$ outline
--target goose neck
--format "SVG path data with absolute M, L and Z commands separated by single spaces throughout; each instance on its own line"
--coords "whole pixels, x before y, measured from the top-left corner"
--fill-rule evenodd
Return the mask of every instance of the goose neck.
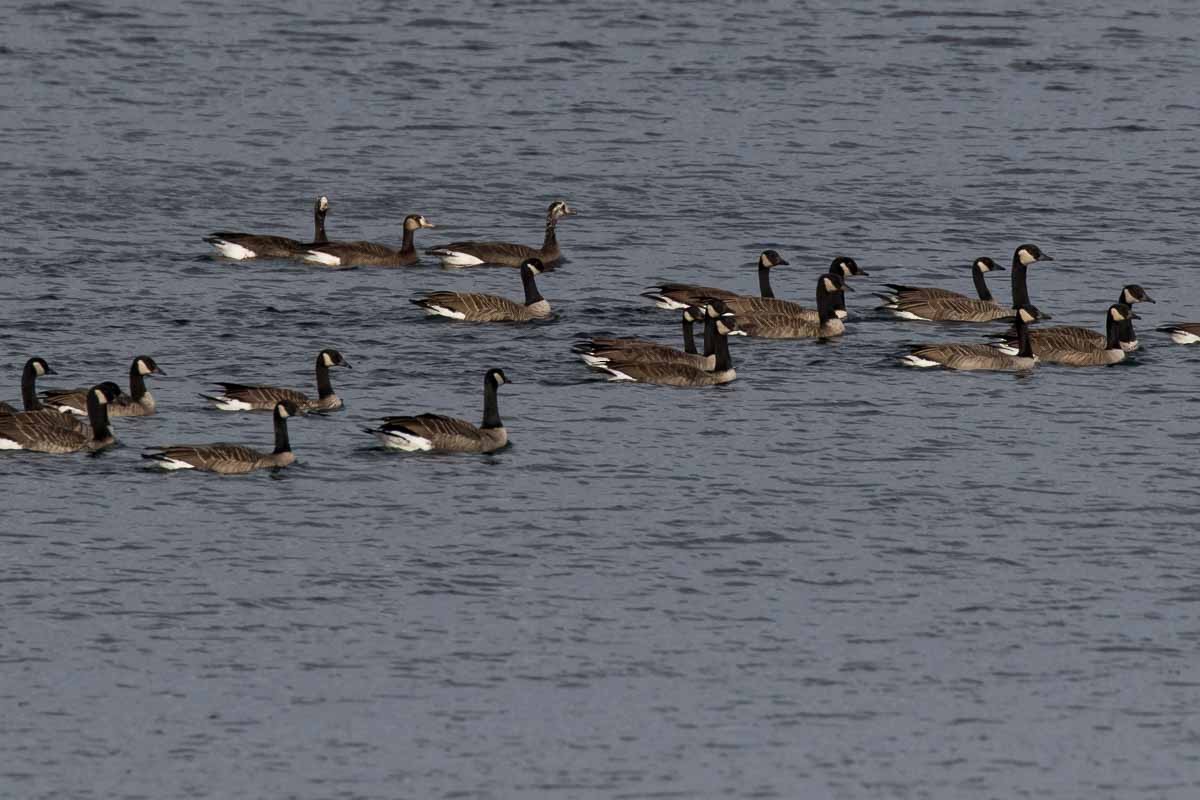
M 1031 305 L 1027 285 L 1027 267 L 1021 260 L 1018 254 L 1014 252 L 1011 268 L 1012 304 L 1014 309 L 1024 305 Z
M 696 348 L 694 334 L 694 324 L 691 319 L 684 317 L 682 325 L 683 338 L 684 342 L 684 351 L 690 354 L 695 354 L 698 352 Z
M 313 242 L 316 244 L 324 244 L 328 242 L 325 227 L 325 219 L 327 210 L 321 208 L 319 203 L 314 212 L 314 237 Z
M 972 267 L 974 285 L 980 300 L 986 302 L 993 302 L 993 296 L 988 287 L 986 282 L 985 273 L 976 265 Z
M 415 255 L 414 233 L 414 229 L 405 225 L 403 232 L 402 245 L 400 250 L 400 254 L 406 256 Z
M 497 384 L 488 377 L 485 381 L 483 422 L 482 429 L 495 429 L 504 427 L 498 410 Z
M 274 453 L 279 454 L 287 453 L 291 451 L 287 419 L 276 411 L 274 415 L 274 438 L 275 442 Z
M 320 354 L 317 359 L 315 371 L 319 398 L 323 399 L 332 396 L 334 392 L 331 381 L 329 367 L 325 364 L 324 355 Z
M 144 378 L 140 371 L 137 360 L 131 366 L 129 375 L 130 395 L 133 401 L 139 401 L 147 394 L 147 389 Z
M 761 264 L 758 268 L 758 274 L 760 293 L 762 297 L 770 299 L 775 297 L 770 280 L 770 268 Z
M 533 271 L 529 269 L 522 269 L 522 280 L 524 289 L 525 301 L 525 306 L 530 306 L 544 299 L 538 289 Z
M 37 395 L 36 388 L 36 382 L 37 374 L 33 364 L 27 364 L 22 373 L 21 389 L 23 409 L 26 411 L 32 411 L 41 409 L 42 405 Z
M 95 391 L 89 390 L 87 398 L 87 410 L 92 429 L 94 442 L 104 441 L 112 438 L 110 423 L 107 404 L 99 402 L 95 395 Z
M 732 369 L 732 364 L 728 341 L 728 336 L 718 331 L 714 331 L 715 345 L 715 362 L 714 371 L 721 372 Z

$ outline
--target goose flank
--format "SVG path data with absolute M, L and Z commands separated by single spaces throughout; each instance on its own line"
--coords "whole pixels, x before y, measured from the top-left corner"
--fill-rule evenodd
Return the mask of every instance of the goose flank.
M 211 402 L 217 410 L 228 411 L 274 410 L 280 402 L 291 402 L 297 410 L 289 413 L 306 413 L 312 411 L 329 411 L 342 408 L 342 401 L 333 390 L 329 372 L 331 367 L 343 367 L 349 369 L 350 365 L 336 349 L 326 349 L 319 352 L 316 358 L 315 370 L 318 395 L 315 400 L 299 390 L 263 385 L 249 385 L 234 383 L 216 383 L 223 388 L 221 392 L 213 395 L 200 394 L 203 398 Z
M 200 445 L 174 445 L 153 449 L 142 454 L 143 458 L 153 461 L 155 466 L 169 470 L 195 469 L 227 475 L 244 474 L 261 469 L 277 469 L 287 467 L 296 460 L 289 441 L 287 419 L 299 413 L 298 407 L 290 399 L 276 402 L 273 408 L 274 450 L 267 454 L 243 445 L 223 443 Z
M 544 240 L 540 249 L 512 243 L 489 241 L 464 241 L 427 249 L 426 254 L 437 256 L 445 267 L 467 267 L 485 264 L 519 267 L 530 259 L 536 258 L 547 266 L 553 266 L 563 257 L 556 237 L 556 225 L 560 218 L 577 214 L 564 200 L 555 200 L 548 206 Z
M 927 368 L 940 366 L 958 370 L 1024 371 L 1035 367 L 1039 359 L 1034 353 L 1029 335 L 1029 324 L 1037 319 L 1037 311 L 1027 305 L 1016 310 L 1015 325 L 1019 335 L 1019 348 L 1015 355 L 1006 354 L 990 344 L 943 344 L 913 345 L 910 353 L 901 358 L 901 363 L 907 366 Z
M 313 246 L 325 244 L 328 240 L 325 229 L 325 218 L 330 207 L 328 198 L 322 195 L 314 202 L 314 236 L 312 242 L 302 242 L 285 237 L 225 231 L 214 232 L 203 240 L 214 246 L 220 256 L 235 260 L 243 260 L 259 258 L 293 258 L 301 256 Z
M 397 250 L 386 245 L 365 241 L 333 242 L 309 248 L 303 257 L 307 262 L 333 267 L 368 266 L 396 267 L 416 264 L 419 259 L 414 243 L 415 230 L 436 227 L 423 216 L 414 214 L 406 217 L 403 222 L 403 236 L 401 248 Z
M 548 318 L 551 312 L 550 305 L 539 292 L 535 278 L 545 270 L 542 262 L 536 258 L 529 258 L 522 264 L 520 273 L 524 289 L 524 305 L 501 296 L 477 293 L 437 292 L 410 301 L 432 316 L 440 316 L 452 319 L 479 322 L 522 322 Z
M 474 453 L 489 453 L 507 446 L 508 436 L 498 411 L 497 391 L 499 386 L 510 382 L 501 369 L 491 369 L 484 376 L 484 408 L 482 424 L 478 427 L 464 420 L 436 414 L 426 413 L 415 416 L 396 416 L 386 418 L 379 427 L 363 429 L 377 437 L 386 448 L 408 451 L 440 451 Z

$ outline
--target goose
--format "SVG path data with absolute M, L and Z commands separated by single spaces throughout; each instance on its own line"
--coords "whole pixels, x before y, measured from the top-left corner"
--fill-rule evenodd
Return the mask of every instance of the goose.
M 533 257 L 548 265 L 553 265 L 561 259 L 561 253 L 556 237 L 556 224 L 559 218 L 577 214 L 564 200 L 555 200 L 548 207 L 544 241 L 540 249 L 517 244 L 502 242 L 472 241 L 458 242 L 425 250 L 426 254 L 440 257 L 443 267 L 467 267 L 485 264 L 519 267 Z
M 273 410 L 280 403 L 285 401 L 293 403 L 299 413 L 314 411 L 329 411 L 342 408 L 343 404 L 332 388 L 329 373 L 331 367 L 351 367 L 338 350 L 324 349 L 317 354 L 315 367 L 318 397 L 314 400 L 298 390 L 261 385 L 250 385 L 217 382 L 224 390 L 216 395 L 199 395 L 211 402 L 217 410 L 228 411 Z
M 730 300 L 744 296 L 730 290 L 684 283 L 665 283 L 651 287 L 640 295 L 654 300 L 657 308 L 669 310 L 683 309 L 689 306 L 700 305 L 710 299 Z M 770 273 L 771 267 L 789 265 L 776 250 L 763 250 L 757 261 L 757 265 L 760 293 L 763 298 L 774 298 L 774 294 L 770 281 Z
M 1125 359 L 1127 354 L 1126 341 L 1133 338 L 1132 319 L 1139 318 L 1126 303 L 1118 303 L 1110 306 L 1106 313 L 1106 332 L 1101 346 L 1097 347 L 1090 339 L 1080 344 L 1079 339 L 1084 337 L 1060 336 L 1045 337 L 1038 335 L 1046 332 L 1035 330 L 1029 332 L 1029 337 L 1040 363 L 1052 363 L 1073 366 L 1099 366 L 1115 364 Z M 998 345 L 1002 351 L 1011 355 L 1017 352 L 1014 343 L 1006 343 Z M 1065 328 L 1069 332 L 1083 332 L 1089 334 L 1094 333 L 1086 328 Z
M 1031 330 L 1030 336 L 1040 356 L 1044 347 L 1058 347 L 1079 350 L 1091 349 L 1102 350 L 1107 346 L 1107 335 L 1085 327 L 1075 326 L 1048 326 Z M 1156 303 L 1140 285 L 1133 284 L 1123 287 L 1116 304 L 1130 306 L 1138 302 Z M 1139 345 L 1131 320 L 1140 317 L 1133 313 L 1121 324 L 1119 337 L 1122 349 L 1126 351 L 1138 350 Z M 1002 334 L 993 334 L 991 338 L 998 340 L 1005 351 L 1014 350 L 1016 337 L 1014 328 Z
M 288 399 L 275 402 L 273 410 L 274 435 L 275 445 L 272 453 L 264 453 L 242 445 L 222 443 L 203 445 L 177 445 L 155 448 L 143 453 L 142 457 L 153 461 L 155 466 L 169 470 L 195 469 L 223 474 L 244 474 L 261 469 L 275 469 L 287 467 L 295 461 L 288 435 L 287 419 L 299 413 L 297 405 Z
M 309 248 L 304 256 L 304 261 L 333 267 L 364 266 L 377 266 L 394 267 L 411 265 L 418 262 L 418 256 L 413 242 L 414 232 L 418 229 L 436 227 L 423 216 L 414 214 L 406 217 L 403 222 L 403 236 L 401 249 L 397 250 L 385 245 L 364 241 L 340 242 L 331 242 Z
M 615 363 L 662 363 L 666 362 L 690 364 L 706 370 L 712 370 L 715 365 L 715 316 L 707 315 L 705 309 L 689 305 L 683 313 L 684 350 L 680 350 L 661 344 L 635 339 L 593 339 L 575 346 L 575 350 L 587 365 L 598 368 Z M 693 323 L 700 320 L 705 321 L 704 354 L 697 354 L 692 327 Z
M 1186 345 L 1200 343 L 1200 323 L 1179 323 L 1158 328 L 1159 331 L 1169 333 L 1173 342 Z
M 828 338 L 842 335 L 845 329 L 841 318 L 836 315 L 836 308 L 840 295 L 849 288 L 840 274 L 826 273 L 818 278 L 816 293 L 817 319 L 812 319 L 806 311 L 794 313 L 743 313 L 738 315 L 739 326 L 747 336 L 765 338 Z
M 223 231 L 214 232 L 203 240 L 215 247 L 219 255 L 234 260 L 242 260 L 258 258 L 291 258 L 299 256 L 315 245 L 319 245 L 329 242 L 325 230 L 325 218 L 330 206 L 328 198 L 322 195 L 314 202 L 314 237 L 312 242 L 306 243 L 284 237 Z
M 529 258 L 522 264 L 520 272 L 524 288 L 524 305 L 497 295 L 440 291 L 409 301 L 425 310 L 428 315 L 477 322 L 497 322 L 501 321 L 522 322 L 548 318 L 550 314 L 550 305 L 539 292 L 534 277 L 546 270 L 538 258 Z
M 45 409 L 0 416 L 0 450 L 25 450 L 53 454 L 101 450 L 116 442 L 110 426 L 106 405 L 120 395 L 120 387 L 111 382 L 105 382 L 90 388 L 87 399 L 89 428 L 84 431 L 75 426 L 73 418 L 63 413 Z
M 160 369 L 153 358 L 144 355 L 135 357 L 129 369 L 130 394 L 123 394 L 108 404 L 107 412 L 110 417 L 125 416 L 144 416 L 153 414 L 156 409 L 156 401 L 145 385 L 145 377 L 152 374 L 165 375 L 164 371 Z M 45 405 L 59 411 L 81 415 L 86 414 L 86 408 L 88 389 L 71 389 L 67 390 L 49 389 L 40 393 Z
M 736 314 L 785 314 L 814 322 L 819 322 L 820 316 L 817 309 L 805 307 L 798 303 L 779 299 L 764 294 L 762 297 L 738 297 L 725 300 L 728 310 Z M 866 276 L 870 274 L 861 269 L 852 258 L 839 256 L 832 261 L 829 272 L 847 278 L 853 276 Z M 834 311 L 836 317 L 843 320 L 849 315 L 845 308 L 844 291 L 835 294 Z
M 985 274 L 994 271 L 1003 271 L 1004 267 L 997 264 L 989 257 L 979 257 L 973 262 L 971 270 L 976 291 L 978 295 L 978 301 L 966 295 L 937 287 L 919 287 L 897 284 L 886 284 L 891 291 L 876 295 L 885 301 L 879 309 L 889 311 L 899 318 L 910 319 L 929 319 L 919 314 L 926 309 L 922 302 L 933 298 L 951 300 L 965 308 L 985 308 L 999 308 L 986 282 Z M 1011 316 L 1011 311 L 1003 310 L 1002 316 Z M 901 304 L 911 307 L 905 309 Z
M 738 324 L 735 315 L 726 313 L 716 318 L 714 325 L 714 348 L 715 362 L 711 370 L 693 364 L 673 362 L 633 362 L 598 365 L 598 368 L 610 374 L 609 381 L 625 381 L 682 387 L 697 387 L 718 385 L 728 383 L 736 379 L 728 345 L 728 335 L 737 330 Z
M 49 374 L 57 374 L 42 357 L 32 357 L 26 361 L 22 372 L 21 385 L 22 407 L 27 412 L 42 409 L 36 390 L 36 378 Z M 0 415 L 18 413 L 18 409 L 5 402 L 0 402 Z
M 1017 354 L 1009 355 L 989 344 L 946 344 L 914 345 L 911 352 L 901 358 L 901 363 L 907 366 L 922 367 L 942 366 L 950 369 L 975 370 L 1022 371 L 1032 369 L 1038 363 L 1038 358 L 1034 353 L 1029 335 L 1028 324 L 1038 319 L 1036 309 L 1030 306 L 1022 306 L 1016 310 L 1015 324 L 1019 337 L 1019 346 Z
M 489 453 L 504 447 L 508 442 L 508 436 L 498 411 L 497 390 L 499 386 L 510 382 L 502 369 L 489 369 L 484 378 L 484 409 L 482 425 L 478 427 L 464 420 L 436 414 L 425 413 L 415 416 L 386 417 L 378 428 L 364 428 L 366 432 L 374 434 L 386 448 L 408 451 L 429 451 L 434 450 L 454 452 Z

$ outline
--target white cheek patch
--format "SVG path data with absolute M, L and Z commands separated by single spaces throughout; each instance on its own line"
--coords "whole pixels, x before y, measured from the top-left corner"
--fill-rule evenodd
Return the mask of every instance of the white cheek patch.
M 152 373 L 152 371 L 148 365 L 143 361 L 139 360 L 138 365 L 138 369 L 140 374 L 144 376 Z
M 1021 249 L 1019 253 L 1019 259 L 1023 265 L 1027 266 L 1033 263 L 1037 260 L 1032 254 L 1031 252 L 1025 249 Z
M 327 352 L 323 356 L 323 362 L 326 367 L 330 367 L 334 365 L 333 361 L 331 357 Z

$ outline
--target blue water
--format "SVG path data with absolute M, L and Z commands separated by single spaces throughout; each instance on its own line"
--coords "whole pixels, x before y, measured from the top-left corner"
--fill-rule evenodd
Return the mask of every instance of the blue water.
M 650 798 L 1194 798 L 1200 790 L 1196 377 L 1200 350 L 1172 344 L 1156 325 L 1200 318 L 1200 274 L 1194 267 L 1200 120 L 1200 10 L 1091 3 L 827 7 L 819 4 L 583 3 L 28 4 L 9 8 L 0 32 L 0 335 L 3 399 L 15 402 L 24 359 L 44 355 L 67 386 L 123 378 L 134 354 L 152 354 L 170 377 L 152 380 L 159 414 L 114 422 L 122 446 L 96 457 L 5 454 L 0 459 L 0 797 L 29 798 Z M 1027 240 L 1057 259 L 1030 269 L 1031 298 L 1060 323 L 1099 326 L 1124 283 L 1141 283 L 1159 303 L 1139 305 L 1141 349 L 1124 365 L 1091 371 L 1046 366 L 1025 377 L 900 369 L 895 360 L 911 341 L 974 341 L 988 329 L 898 322 L 876 313 L 870 290 L 887 281 L 970 289 L 969 262 L 984 254 L 1004 263 Z M 573 336 L 597 331 L 677 340 L 678 322 L 637 295 L 660 278 L 755 291 L 754 259 L 767 246 L 784 254 L 775 291 L 805 301 L 834 254 L 852 255 L 872 276 L 853 281 L 847 334 L 838 341 L 734 341 L 735 384 L 705 391 L 607 384 L 573 358 Z M 228 228 L 307 238 L 318 194 L 331 197 L 330 236 L 399 243 L 403 215 L 419 212 L 440 227 L 417 234 L 419 248 L 470 237 L 540 243 L 545 206 L 559 196 L 581 211 L 558 229 L 567 262 L 539 282 L 557 318 L 529 327 L 461 325 L 423 318 L 407 299 L 434 288 L 521 295 L 515 270 L 355 269 L 217 260 L 201 237 Z M 337 347 L 355 367 L 332 376 L 346 411 L 292 421 L 295 467 L 241 478 L 148 472 L 138 451 L 181 440 L 271 444 L 266 416 L 212 412 L 197 395 L 222 379 L 313 388 L 312 359 L 321 347 Z M 499 400 L 513 446 L 491 457 L 383 453 L 361 429 L 383 415 L 435 411 L 478 420 L 483 371 L 495 365 L 511 377 Z M 991 284 L 1007 300 L 1007 272 Z

